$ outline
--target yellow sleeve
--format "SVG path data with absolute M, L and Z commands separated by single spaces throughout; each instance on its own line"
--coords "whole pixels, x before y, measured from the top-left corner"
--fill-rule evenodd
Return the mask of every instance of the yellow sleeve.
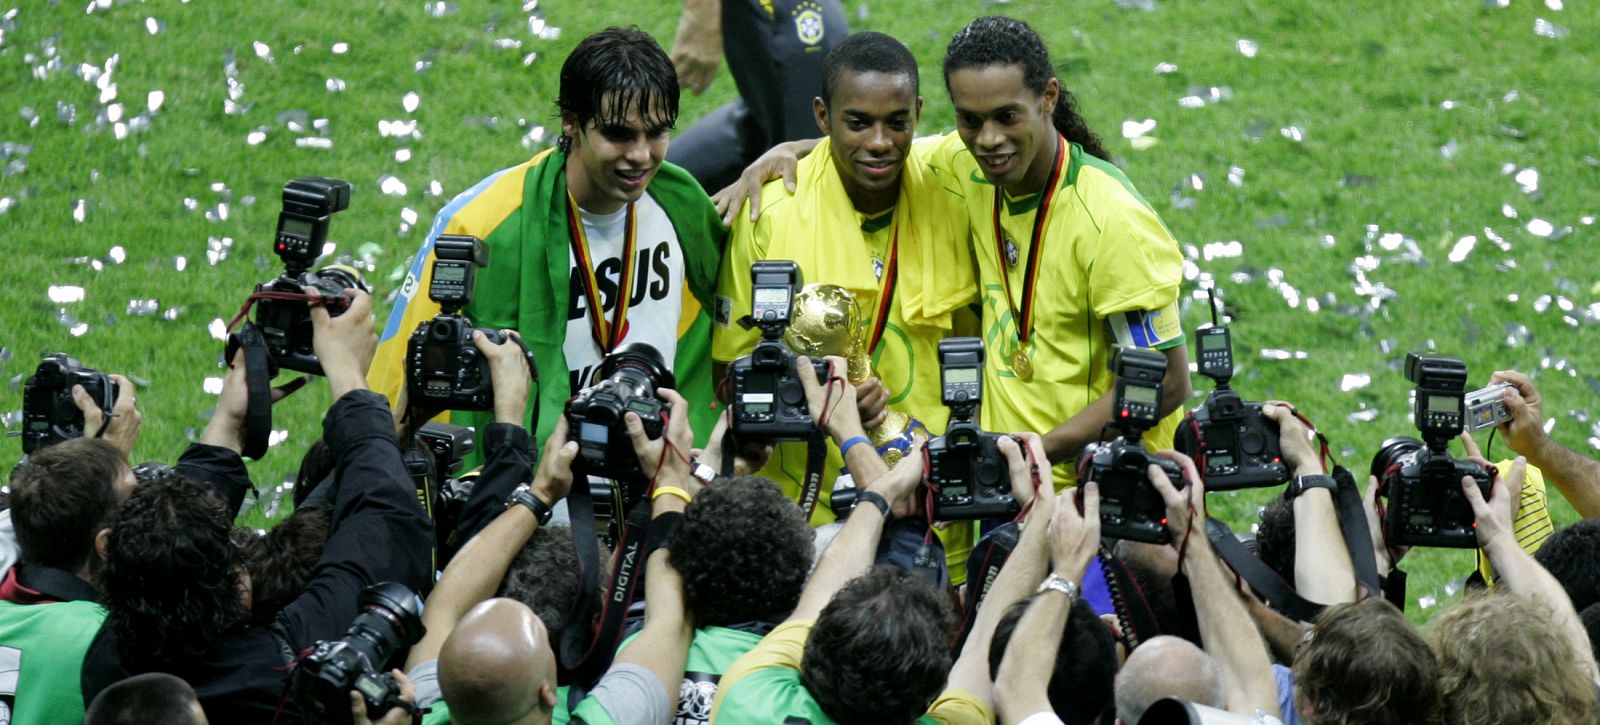
M 952 131 L 942 135 L 920 138 L 912 145 L 911 157 L 924 159 L 943 187 L 958 199 L 965 199 L 964 177 L 977 171 L 976 163 L 957 132 Z
M 1083 201 L 1099 227 L 1099 243 L 1088 261 L 1091 310 L 1098 318 L 1105 318 L 1116 312 L 1163 310 L 1177 299 L 1182 278 L 1182 256 L 1177 243 L 1155 212 L 1118 181 L 1093 168 L 1084 168 L 1073 190 L 1084 194 Z M 1100 176 L 1099 182 L 1083 189 L 1091 176 Z
M 744 677 L 761 669 L 776 668 L 800 669 L 806 643 L 815 621 L 810 619 L 789 620 L 775 628 L 752 649 L 734 661 L 722 675 L 712 706 L 710 721 L 714 722 L 719 708 L 730 690 Z
M 973 693 L 958 689 L 950 689 L 943 692 L 927 711 L 927 716 L 944 725 L 990 725 L 996 721 L 996 715 L 991 706 Z
M 763 191 L 764 204 L 758 221 L 751 223 L 743 210 L 736 215 L 719 272 L 715 304 L 712 343 L 712 359 L 718 362 L 728 363 L 748 353 L 760 338 L 759 330 L 741 327 L 737 321 L 750 313 L 752 293 L 750 271 L 753 262 L 764 260 L 776 222 L 773 218 L 774 208 L 788 195 L 780 180 L 766 185 Z

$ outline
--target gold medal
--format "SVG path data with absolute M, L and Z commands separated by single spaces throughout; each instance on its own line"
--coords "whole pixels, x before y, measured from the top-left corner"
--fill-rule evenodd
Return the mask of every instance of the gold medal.
M 1023 349 L 1019 347 L 1014 352 L 1011 359 L 1011 367 L 1016 377 L 1025 382 L 1030 381 L 1033 373 L 1030 358 L 1027 353 Z
M 904 452 L 898 449 L 892 448 L 883 452 L 882 458 L 886 466 L 893 468 L 904 456 Z

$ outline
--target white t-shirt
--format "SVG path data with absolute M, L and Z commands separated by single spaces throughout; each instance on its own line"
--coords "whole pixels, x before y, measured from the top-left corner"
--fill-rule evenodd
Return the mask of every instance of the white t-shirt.
M 668 370 L 673 369 L 685 284 L 682 248 L 667 213 L 647 194 L 635 204 L 636 226 L 635 264 L 626 319 L 626 333 L 618 344 L 644 341 L 659 350 Z M 590 257 L 596 268 L 595 278 L 608 324 L 617 304 L 626 227 L 626 207 L 610 214 L 595 214 L 579 209 Z M 602 351 L 593 339 L 589 306 L 576 257 L 569 248 L 570 300 L 564 350 L 573 393 L 589 385 L 603 358 Z

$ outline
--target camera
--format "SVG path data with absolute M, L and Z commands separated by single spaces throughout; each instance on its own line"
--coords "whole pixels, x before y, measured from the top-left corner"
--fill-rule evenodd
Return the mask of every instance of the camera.
M 1512 416 L 1503 398 L 1504 393 L 1510 386 L 1505 383 L 1495 383 L 1484 388 L 1467 393 L 1464 399 L 1466 414 L 1465 418 L 1467 428 L 1472 431 L 1492 428 L 1510 420 Z
M 815 425 L 808 408 L 804 388 L 796 371 L 795 356 L 780 340 L 790 321 L 794 297 L 803 284 L 799 267 L 793 261 L 757 261 L 751 267 L 753 292 L 751 321 L 760 329 L 762 337 L 751 353 L 734 361 L 726 372 L 732 391 L 732 430 L 737 439 L 749 441 L 775 441 L 808 440 L 814 435 Z M 819 381 L 827 380 L 828 370 L 826 360 L 811 360 Z
M 932 494 L 934 518 L 947 521 L 1015 516 L 1020 508 L 1012 493 L 1007 462 L 996 446 L 1003 435 L 983 431 L 973 418 L 981 398 L 985 352 L 979 337 L 961 337 L 941 339 L 938 346 L 943 403 L 951 410 L 950 422 L 944 434 L 932 439 L 927 446 L 929 461 L 927 482 Z
M 22 449 L 27 454 L 57 443 L 84 435 L 84 416 L 73 400 L 72 387 L 80 384 L 109 420 L 120 387 L 105 373 L 85 367 L 77 360 L 63 353 L 52 353 L 44 356 L 35 372 L 24 381 Z
M 1475 463 L 1451 458 L 1447 443 L 1462 432 L 1465 420 L 1464 391 L 1467 375 L 1466 365 L 1460 360 L 1442 356 L 1408 353 L 1405 365 L 1406 378 L 1416 385 L 1413 419 L 1423 438 L 1396 437 L 1385 440 L 1372 462 L 1371 472 L 1380 482 L 1380 494 L 1388 500 L 1383 522 L 1386 540 L 1393 546 L 1428 546 L 1450 548 L 1476 548 L 1473 510 L 1461 490 L 1462 477 L 1472 477 L 1485 500 L 1490 499 L 1494 473 Z
M 430 510 L 435 526 L 439 566 L 443 566 L 462 542 L 457 541 L 457 527 L 465 504 L 475 481 L 473 477 L 459 477 L 464 457 L 475 449 L 474 430 L 464 426 L 428 421 L 414 435 L 416 448 L 403 454 L 420 496 L 431 496 Z
M 312 327 L 306 287 L 318 289 L 323 305 L 333 317 L 348 309 L 349 299 L 341 295 L 344 290 L 354 288 L 370 292 L 359 271 L 346 265 L 331 265 L 315 272 L 309 271 L 325 244 L 330 216 L 347 208 L 351 189 L 349 182 L 308 175 L 291 181 L 283 189 L 283 207 L 279 218 L 274 250 L 285 264 L 285 273 L 273 281 L 257 286 L 252 298 L 256 311 L 255 323 L 264 337 L 270 360 L 274 367 L 321 376 L 322 368 L 315 355 L 312 338 Z
M 473 332 L 483 332 L 492 343 L 503 344 L 508 336 L 498 330 L 473 327 L 471 320 L 461 315 L 460 310 L 471 303 L 476 269 L 487 265 L 488 249 L 479 238 L 466 235 L 440 235 L 435 242 L 435 254 L 428 296 L 441 307 L 441 313 L 432 319 L 419 324 L 409 340 L 406 372 L 410 404 L 455 410 L 492 410 L 494 402 L 491 376 L 485 359 L 473 342 Z M 523 344 L 522 350 L 536 382 L 538 369 L 531 353 Z
M 358 597 L 359 613 L 341 640 L 318 642 L 293 670 L 294 698 L 311 722 L 352 723 L 349 693 L 353 690 L 360 692 L 366 702 L 368 718 L 376 720 L 393 707 L 411 707 L 399 698 L 400 689 L 394 677 L 386 672 L 386 664 L 397 650 L 415 644 L 425 634 L 422 622 L 423 599 L 400 583 L 387 582 L 366 587 Z
M 1094 480 L 1099 486 L 1102 536 L 1110 538 L 1150 543 L 1170 543 L 1164 499 L 1148 479 L 1147 466 L 1154 464 L 1164 472 L 1174 487 L 1181 490 L 1186 486 L 1180 467 L 1169 459 L 1147 453 L 1141 441 L 1142 433 L 1157 424 L 1167 361 L 1163 354 L 1152 350 L 1119 347 L 1113 350 L 1110 365 L 1116 377 L 1112 420 L 1122 429 L 1122 436 L 1108 443 L 1090 443 L 1079 457 L 1078 477 L 1080 484 Z
M 1289 473 L 1281 455 L 1279 429 L 1276 423 L 1262 415 L 1262 403 L 1244 401 L 1229 385 L 1234 371 L 1230 332 L 1227 327 L 1215 323 L 1211 328 L 1196 329 L 1199 373 L 1215 381 L 1216 387 L 1200 407 L 1193 410 L 1180 425 L 1174 436 L 1174 447 L 1196 461 L 1207 491 L 1220 491 L 1274 486 L 1288 481 Z M 1213 322 L 1217 322 L 1213 300 Z
M 579 452 L 574 464 L 575 473 L 611 479 L 624 483 L 624 505 L 630 505 L 641 496 L 648 478 L 635 452 L 624 422 L 624 414 L 631 411 L 639 416 L 648 436 L 653 439 L 663 435 L 665 416 L 671 413 L 670 404 L 657 398 L 656 388 L 675 388 L 675 380 L 658 350 L 646 343 L 628 343 L 616 349 L 603 360 L 598 373 L 600 381 L 578 392 L 566 405 L 570 439 L 579 443 Z

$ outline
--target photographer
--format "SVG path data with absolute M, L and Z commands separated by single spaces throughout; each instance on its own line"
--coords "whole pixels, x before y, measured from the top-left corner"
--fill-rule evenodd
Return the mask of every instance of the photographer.
M 364 373 L 374 350 L 370 296 L 352 289 L 350 307 L 337 318 L 313 302 L 314 348 L 336 401 L 324 419 L 324 434 L 337 461 L 338 490 L 332 513 L 332 533 L 306 588 L 265 627 L 248 624 L 249 582 L 229 541 L 229 525 L 238 501 L 232 492 L 201 484 L 179 473 L 140 486 L 112 522 L 102 583 L 108 616 L 85 658 L 82 680 L 85 702 L 119 679 L 148 671 L 167 671 L 193 685 L 210 719 L 221 722 L 266 722 L 282 707 L 279 723 L 300 720 L 300 705 L 284 699 L 293 657 L 318 641 L 339 639 L 357 614 L 357 595 L 371 583 L 390 581 L 415 589 L 427 583 L 431 526 L 416 500 L 414 487 L 395 443 L 393 421 L 381 397 L 365 389 Z M 236 450 L 242 439 L 242 419 L 228 414 L 215 432 L 227 448 Z M 244 409 L 224 399 L 218 414 Z M 210 493 L 229 498 L 226 506 Z M 229 460 L 243 469 L 236 453 Z
M 944 722 L 992 723 L 986 661 L 993 630 L 1002 613 L 1044 574 L 1042 543 L 1034 542 L 1018 550 L 1041 550 L 1013 556 L 984 600 L 972 632 L 953 668 L 945 645 L 954 633 L 953 613 L 947 601 L 917 575 L 891 567 L 871 567 L 879 539 L 890 517 L 915 515 L 922 476 L 920 443 L 891 471 L 869 446 L 852 446 L 845 457 L 859 490 L 857 508 L 820 558 L 792 614 L 724 674 L 713 706 L 712 721 L 738 724 L 796 718 L 815 723 L 905 723 L 925 714 Z M 804 357 L 796 362 L 813 418 L 838 444 L 862 433 L 853 388 L 839 376 L 845 361 L 830 357 L 834 374 L 820 383 Z M 1010 440 L 1001 444 L 1011 468 L 1014 489 L 1025 499 L 1034 489 L 1034 474 L 1049 482 L 1044 466 L 1031 466 Z M 1036 462 L 1045 460 L 1036 438 L 1028 439 Z
M 1592 723 L 1596 721 L 1596 692 L 1600 680 L 1587 632 L 1559 582 L 1519 545 L 1512 527 L 1512 492 L 1520 490 L 1527 463 L 1518 457 L 1505 480 L 1495 482 L 1487 502 L 1471 479 L 1463 479 L 1462 490 L 1474 513 L 1478 543 L 1501 577 L 1495 593 L 1474 597 L 1442 615 L 1433 627 L 1431 639 L 1439 658 L 1440 693 L 1445 722 L 1467 724 L 1501 722 Z
M 1542 415 L 1542 398 L 1528 375 L 1508 370 L 1494 372 L 1490 383 L 1503 383 L 1509 386 L 1504 392 L 1504 401 L 1512 418 L 1498 427 L 1511 450 L 1526 458 L 1529 464 L 1541 470 L 1584 518 L 1600 517 L 1600 462 L 1569 449 L 1553 440 L 1546 431 Z
M 519 542 L 531 535 L 551 506 L 567 495 L 573 481 L 570 466 L 578 445 L 567 441 L 564 418 L 547 441 L 546 456 L 534 481 L 515 495 L 504 513 L 472 540 L 447 570 L 424 612 L 429 633 L 411 652 L 412 669 L 437 656 L 438 681 L 443 700 L 435 703 L 426 723 L 504 722 L 520 718 L 545 719 L 559 709 L 587 722 L 654 723 L 669 720 L 693 630 L 683 605 L 682 583 L 662 550 L 649 551 L 645 575 L 646 617 L 642 631 L 618 653 L 614 662 L 585 698 L 572 707 L 565 688 L 556 688 L 556 643 L 537 615 L 518 601 L 488 598 Z M 625 419 L 637 455 L 643 461 L 659 461 L 652 507 L 656 522 L 669 522 L 682 513 L 686 502 L 678 495 L 693 496 L 700 484 L 689 472 L 687 455 L 694 434 L 687 421 L 670 417 L 662 439 L 649 440 L 636 414 L 629 413 Z M 657 390 L 678 411 L 688 404 L 672 390 Z
M 1336 511 L 1334 482 L 1311 443 L 1313 432 L 1297 417 L 1293 406 L 1280 400 L 1263 405 L 1262 415 L 1276 423 L 1279 429 L 1279 446 L 1292 478 L 1282 497 L 1293 511 L 1293 574 L 1291 581 L 1297 593 L 1311 602 L 1326 604 L 1355 601 L 1357 590 L 1353 566 Z

